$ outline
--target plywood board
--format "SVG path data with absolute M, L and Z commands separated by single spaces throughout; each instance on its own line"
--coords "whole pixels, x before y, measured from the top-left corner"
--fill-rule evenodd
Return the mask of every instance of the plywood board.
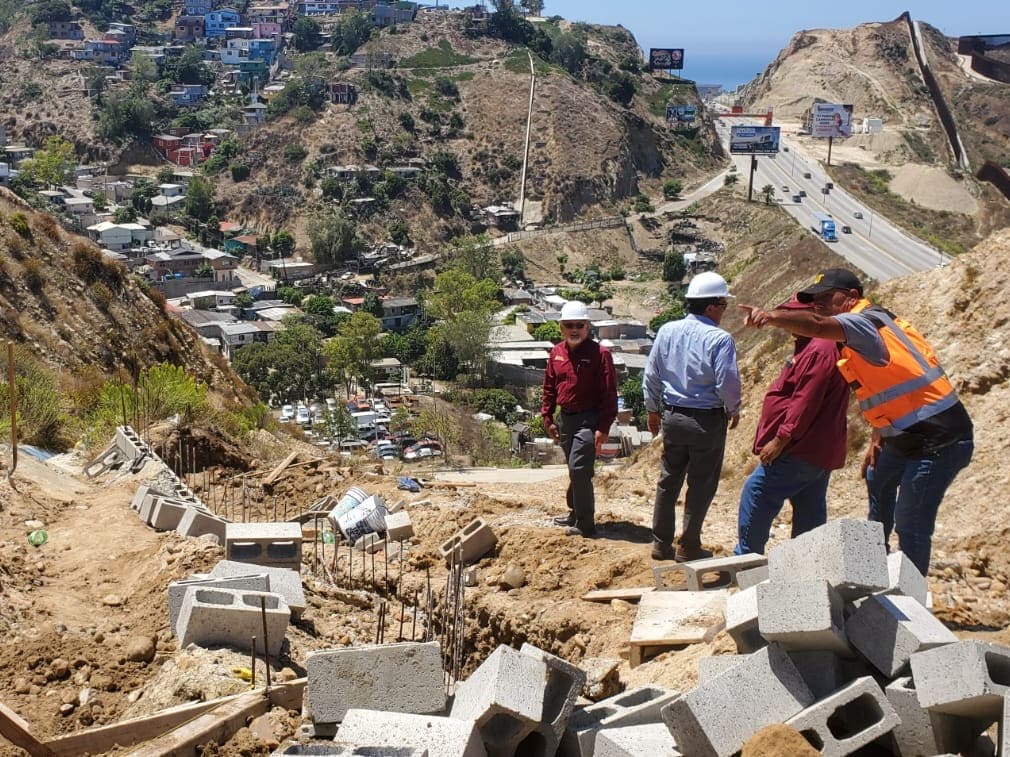
M 709 642 L 725 625 L 725 604 L 728 593 L 725 589 L 701 592 L 680 592 L 656 591 L 643 594 L 632 630 L 630 640 L 632 666 L 641 661 L 644 647 L 664 647 Z

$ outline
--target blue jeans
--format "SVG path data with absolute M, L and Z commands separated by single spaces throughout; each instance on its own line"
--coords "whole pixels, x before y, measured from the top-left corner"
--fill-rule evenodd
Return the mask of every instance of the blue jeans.
M 791 536 L 795 537 L 826 523 L 827 517 L 826 493 L 831 473 L 785 453 L 768 465 L 760 464 L 748 478 L 741 493 L 738 520 L 738 541 L 734 554 L 764 553 L 773 521 L 781 510 L 786 499 L 790 500 L 793 511 Z
M 974 447 L 972 438 L 959 441 L 920 458 L 904 458 L 885 445 L 881 450 L 875 465 L 867 469 L 866 479 L 869 502 L 868 520 L 883 523 L 886 545 L 893 529 L 898 532 L 899 547 L 925 577 L 928 571 L 931 553 L 931 540 L 939 507 L 947 489 L 959 472 L 970 463 Z

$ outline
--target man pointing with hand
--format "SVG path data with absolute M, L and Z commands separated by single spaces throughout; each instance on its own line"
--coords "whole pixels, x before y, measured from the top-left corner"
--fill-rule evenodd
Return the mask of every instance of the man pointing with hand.
M 869 519 L 883 523 L 886 544 L 892 530 L 897 530 L 900 548 L 924 576 L 928 572 L 935 521 L 944 494 L 959 472 L 969 464 L 973 451 L 973 425 L 931 346 L 913 326 L 864 298 L 862 283 L 850 270 L 835 268 L 818 273 L 811 285 L 796 294 L 799 301 L 812 304 L 813 311 L 769 311 L 741 305 L 746 314 L 745 325 L 758 328 L 774 326 L 798 335 L 830 339 L 842 344 L 838 369 L 859 400 L 861 412 L 874 431 L 862 465 L 869 496 Z

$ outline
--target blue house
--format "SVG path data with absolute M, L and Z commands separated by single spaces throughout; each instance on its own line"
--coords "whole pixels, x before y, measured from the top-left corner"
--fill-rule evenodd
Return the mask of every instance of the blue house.
M 205 31 L 206 38 L 223 38 L 227 29 L 239 26 L 240 22 L 240 15 L 236 10 L 229 8 L 222 8 L 206 14 Z

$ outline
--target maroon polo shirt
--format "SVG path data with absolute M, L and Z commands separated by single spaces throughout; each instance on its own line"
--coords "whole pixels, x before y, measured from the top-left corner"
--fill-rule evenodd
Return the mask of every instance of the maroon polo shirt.
M 839 355 L 837 342 L 816 338 L 799 347 L 765 394 L 753 450 L 755 454 L 777 436 L 790 440 L 783 452 L 827 471 L 843 467 L 846 454 L 846 432 L 849 389 L 836 366 Z
M 544 380 L 541 414 L 546 427 L 552 424 L 555 408 L 559 406 L 566 413 L 594 411 L 599 413 L 597 430 L 608 433 L 617 415 L 617 386 L 616 373 L 610 351 L 594 340 L 586 339 L 571 354 L 565 341 L 558 342 L 550 352 Z

